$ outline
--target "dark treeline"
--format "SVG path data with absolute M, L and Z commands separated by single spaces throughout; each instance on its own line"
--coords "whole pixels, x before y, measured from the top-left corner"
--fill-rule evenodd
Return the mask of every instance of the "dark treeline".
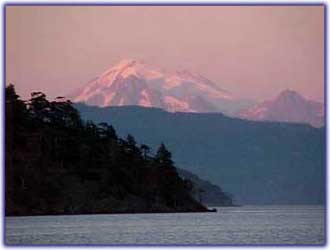
M 156 154 L 152 156 L 147 145 L 139 145 L 131 134 L 125 139 L 119 138 L 112 126 L 105 123 L 101 123 L 97 125 L 90 121 L 83 121 L 78 112 L 69 101 L 59 96 L 53 101 L 48 101 L 42 92 L 33 92 L 29 101 L 23 102 L 16 93 L 13 85 L 8 85 L 6 89 L 5 120 L 5 189 L 6 215 L 73 214 L 96 213 L 157 212 L 208 211 L 204 206 L 192 198 L 190 192 L 193 188 L 192 183 L 179 177 L 173 164 L 170 153 L 162 143 L 158 149 Z

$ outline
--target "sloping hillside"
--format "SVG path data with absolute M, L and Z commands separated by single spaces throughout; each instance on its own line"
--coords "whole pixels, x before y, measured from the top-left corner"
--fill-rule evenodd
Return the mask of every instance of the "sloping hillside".
M 100 108 L 77 104 L 76 106 L 81 113 L 82 117 L 98 122 L 105 121 L 113 125 L 121 136 L 131 133 L 135 135 L 138 140 L 155 148 L 160 142 L 164 142 L 172 153 L 174 159 L 179 166 L 195 173 L 199 176 L 219 185 L 225 190 L 233 194 L 240 204 L 318 204 L 324 202 L 325 144 L 324 128 L 314 128 L 308 125 L 287 123 L 249 121 L 227 117 L 221 114 L 177 113 L 170 113 L 154 108 L 145 108 L 132 106 Z

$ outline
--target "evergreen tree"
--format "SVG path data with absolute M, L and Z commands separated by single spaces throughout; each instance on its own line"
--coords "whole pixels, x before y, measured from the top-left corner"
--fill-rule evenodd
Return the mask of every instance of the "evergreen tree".
M 63 97 L 57 97 L 54 101 L 50 103 L 50 114 L 51 122 L 56 126 L 62 126 L 76 129 L 82 127 L 82 122 L 79 113 L 72 105 L 71 101 L 67 100 Z
M 108 125 L 107 123 L 103 122 L 98 124 L 99 126 L 99 133 L 102 138 L 110 139 L 111 140 L 117 140 L 118 138 L 118 137 L 115 130 L 112 125 Z
M 150 151 L 150 147 L 146 146 L 148 145 L 142 144 L 141 144 L 140 148 L 142 152 L 144 159 L 146 160 L 148 156 L 148 154 Z
M 31 94 L 31 98 L 29 102 L 29 110 L 31 113 L 34 119 L 38 120 L 40 122 L 50 123 L 51 121 L 50 113 L 51 115 L 50 108 L 50 104 L 48 100 L 47 101 L 46 96 L 44 93 L 40 92 L 32 92 Z
M 16 94 L 16 91 L 14 85 L 10 84 L 6 87 L 5 93 L 6 103 L 5 107 L 6 109 L 6 124 L 10 122 L 12 122 L 13 125 L 17 127 L 20 126 L 25 126 L 29 119 L 29 113 L 24 102 L 20 99 L 19 95 Z
M 137 157 L 137 161 L 138 159 L 141 155 L 141 151 L 140 150 L 137 146 L 137 144 L 135 138 L 130 134 L 127 135 L 126 143 L 127 141 L 127 146 L 130 152 Z
M 130 134 L 128 134 L 127 137 L 126 141 L 127 141 L 128 146 L 134 148 L 132 147 L 136 147 L 136 141 L 134 137 Z
M 156 154 L 155 159 L 161 166 L 173 166 L 172 156 L 170 152 L 169 152 L 164 144 L 165 143 L 161 143 L 160 147 L 158 149 Z

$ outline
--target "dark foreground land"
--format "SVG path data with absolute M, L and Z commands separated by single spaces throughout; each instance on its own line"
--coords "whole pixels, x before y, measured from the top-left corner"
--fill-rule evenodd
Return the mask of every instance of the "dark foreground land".
M 182 212 L 204 212 L 211 211 L 191 196 L 193 185 L 190 180 L 181 178 L 178 174 L 171 158 L 171 154 L 162 143 L 155 155 L 151 154 L 150 149 L 147 145 L 138 145 L 133 136 L 129 135 L 124 140 L 118 137 L 113 127 L 105 123 L 98 124 L 82 121 L 78 112 L 69 101 L 59 98 L 51 102 L 46 99 L 44 94 L 39 92 L 32 93 L 32 98 L 27 102 L 23 102 L 16 93 L 13 85 L 9 85 L 6 89 L 6 126 L 5 155 L 6 159 L 5 182 L 5 200 L 6 216 L 38 215 L 77 214 L 127 213 Z

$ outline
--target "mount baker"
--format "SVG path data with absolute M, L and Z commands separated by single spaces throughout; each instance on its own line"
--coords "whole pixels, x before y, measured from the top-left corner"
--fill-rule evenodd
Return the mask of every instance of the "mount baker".
M 81 102 L 102 107 L 111 106 L 116 106 L 135 105 L 147 107 L 157 107 L 170 112 L 223 112 L 228 114 L 236 112 L 244 107 L 248 107 L 246 101 L 235 98 L 232 94 L 216 85 L 215 83 L 197 73 L 193 73 L 186 70 L 171 72 L 164 71 L 146 64 L 138 60 L 129 59 L 120 61 L 116 66 L 112 67 L 98 77 L 89 82 L 82 88 L 76 91 L 69 96 L 74 102 Z

